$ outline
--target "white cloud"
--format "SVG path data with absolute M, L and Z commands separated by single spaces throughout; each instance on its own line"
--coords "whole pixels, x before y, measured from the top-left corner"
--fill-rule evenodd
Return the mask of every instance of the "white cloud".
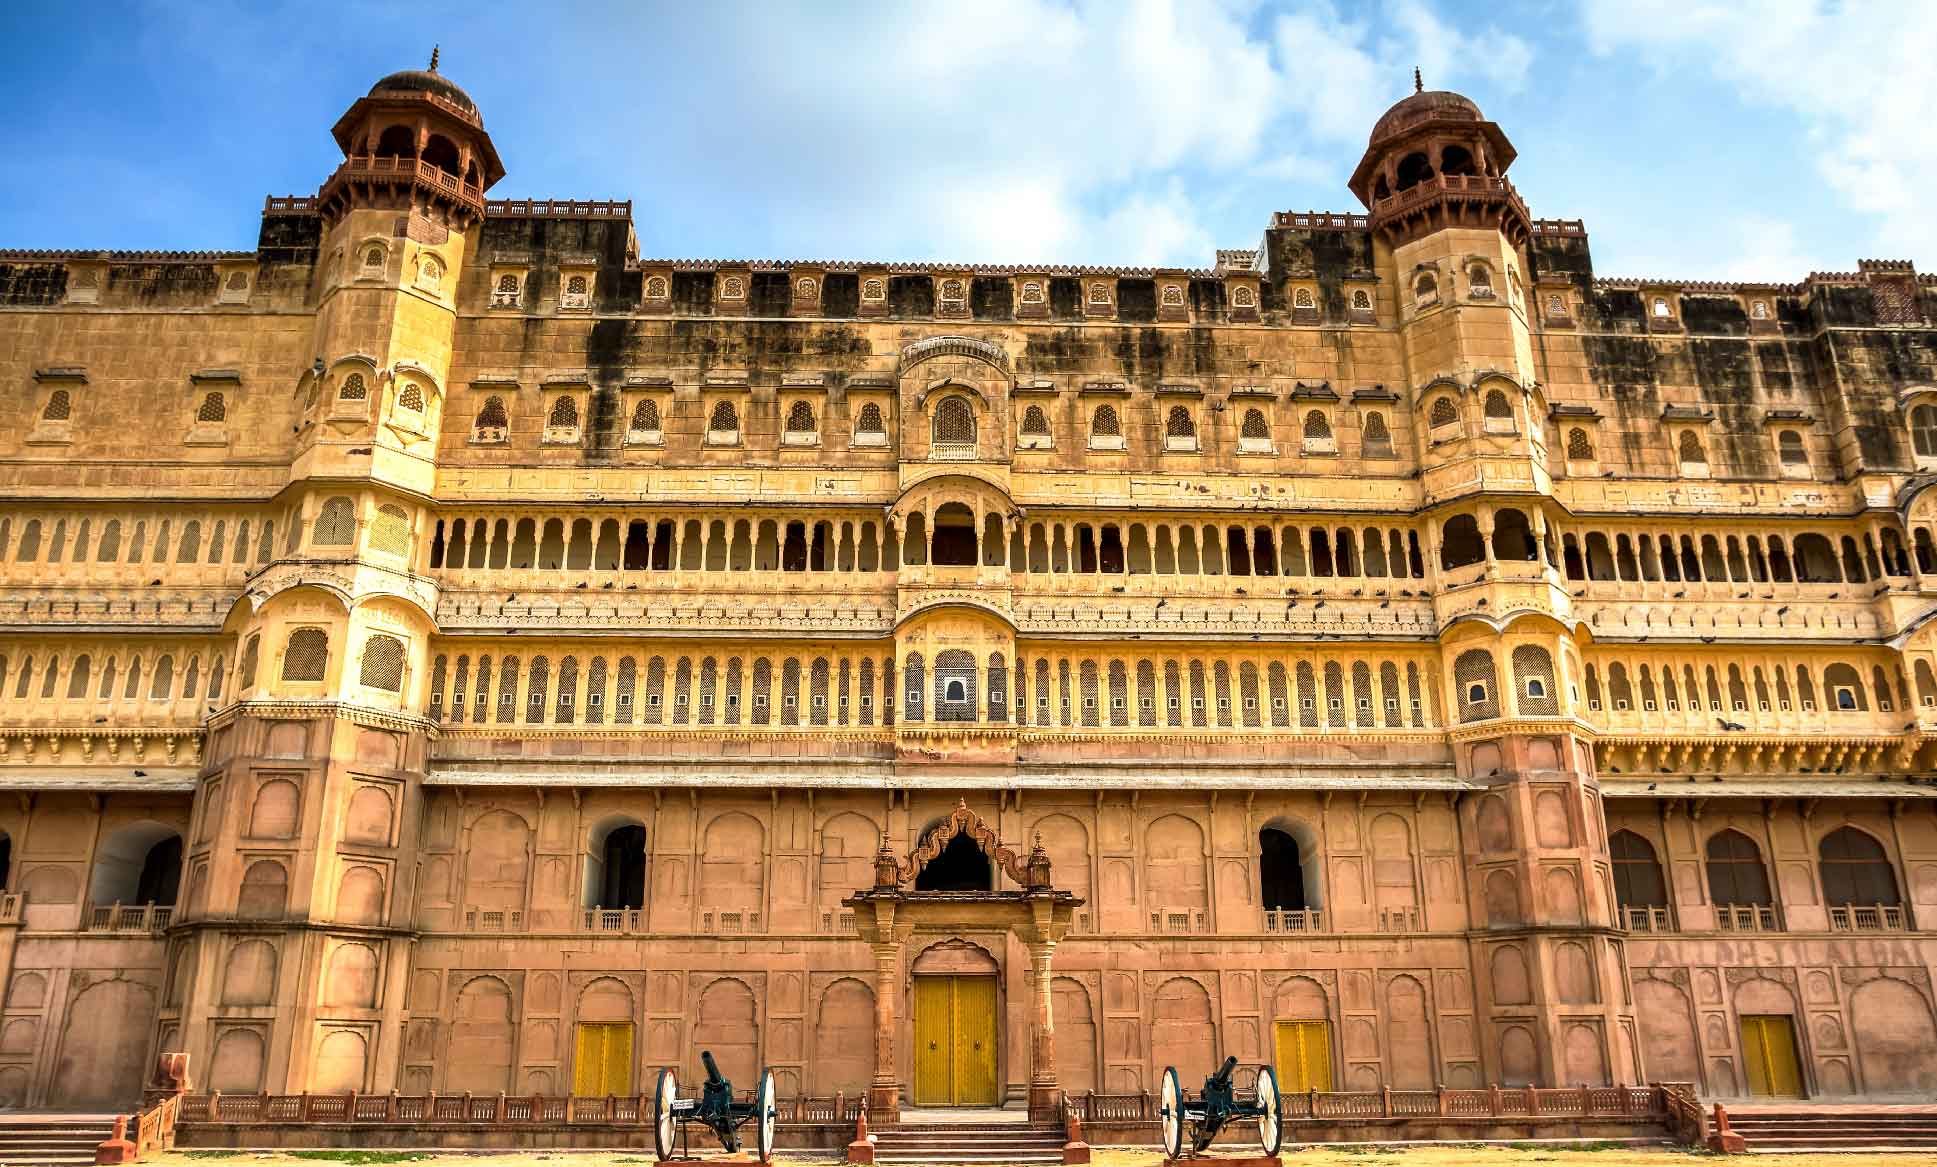
M 1830 4 L 1809 0 L 1770 0 L 1743 6 L 1682 0 L 1590 0 L 1585 15 L 1590 49 L 1601 54 L 1633 53 L 1663 77 L 1687 69 L 1703 70 L 1736 89 L 1746 104 L 1778 107 L 1802 119 L 1808 134 L 1793 146 L 1798 165 L 1814 166 L 1851 209 L 1879 217 L 1875 246 L 1886 255 L 1927 254 L 1937 246 L 1937 225 L 1918 204 L 1918 194 L 1937 185 L 1937 137 L 1929 129 L 1930 110 L 1937 107 L 1937 23 L 1927 5 L 1879 3 Z
M 1273 206 L 1256 206 L 1241 238 L 1215 239 L 1207 221 L 1241 187 L 1247 200 L 1289 183 L 1341 184 L 1375 118 L 1409 86 L 1412 64 L 1421 61 L 1435 87 L 1477 78 L 1512 89 L 1531 59 L 1525 41 L 1496 29 L 1468 35 L 1448 27 L 1423 0 L 1393 0 L 1387 12 L 1358 23 L 1323 1 L 1281 13 L 1247 0 L 990 0 L 974 5 L 909 5 L 831 20 L 812 6 L 713 10 L 707 27 L 664 30 L 694 40 L 690 56 L 731 44 L 704 83 L 706 132 L 688 129 L 707 162 L 672 192 L 700 224 L 743 192 L 708 186 L 757 176 L 759 197 L 741 201 L 776 237 L 769 244 L 795 253 L 882 258 L 1210 265 L 1216 246 L 1246 246 Z M 579 96 L 609 109 L 641 100 L 627 89 L 654 66 L 633 61 L 628 74 L 587 65 L 598 91 Z

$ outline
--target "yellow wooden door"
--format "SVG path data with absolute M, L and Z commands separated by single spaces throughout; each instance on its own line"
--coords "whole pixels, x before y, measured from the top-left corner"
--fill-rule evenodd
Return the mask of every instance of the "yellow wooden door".
M 989 976 L 955 977 L 956 1105 L 993 1106 L 999 1103 L 995 1056 L 997 1015 L 995 978 Z
M 1000 1101 L 995 1054 L 997 1012 L 995 978 L 982 976 L 921 976 L 915 981 L 914 1020 L 915 1053 L 914 1102 L 917 1106 L 995 1105 Z
M 1750 1095 L 1776 1097 L 1800 1097 L 1802 1093 L 1800 1067 L 1792 1020 L 1787 1015 L 1745 1015 L 1740 1018 L 1742 1047 Z
M 582 1096 L 627 1095 L 632 1093 L 631 1069 L 632 1065 L 633 1025 L 629 1022 L 616 1023 L 582 1023 L 578 1025 L 573 1093 Z
M 1276 1066 L 1281 1092 L 1332 1091 L 1329 1030 L 1328 1022 L 1322 1020 L 1278 1021 L 1275 1032 Z

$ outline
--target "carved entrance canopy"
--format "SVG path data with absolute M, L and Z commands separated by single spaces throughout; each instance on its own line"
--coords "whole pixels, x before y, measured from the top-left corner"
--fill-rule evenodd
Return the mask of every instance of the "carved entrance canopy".
M 906 860 L 897 861 L 894 885 L 907 885 L 932 861 L 940 855 L 957 835 L 966 835 L 1019 886 L 1033 890 L 1050 888 L 1050 861 L 1039 840 L 1025 867 L 1013 849 L 1000 843 L 994 831 L 966 805 L 965 800 L 960 800 L 949 817 L 929 831 Z M 881 886 L 882 869 L 877 865 L 877 888 Z

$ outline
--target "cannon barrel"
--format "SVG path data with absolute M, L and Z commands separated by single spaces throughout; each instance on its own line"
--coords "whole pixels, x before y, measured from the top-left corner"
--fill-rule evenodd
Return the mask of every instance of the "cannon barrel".
M 1212 1077 L 1210 1081 L 1219 1086 L 1228 1083 L 1238 1063 L 1238 1058 L 1230 1055 Z
M 702 1051 L 701 1058 L 709 1083 L 716 1086 L 721 1084 L 724 1080 L 710 1051 Z

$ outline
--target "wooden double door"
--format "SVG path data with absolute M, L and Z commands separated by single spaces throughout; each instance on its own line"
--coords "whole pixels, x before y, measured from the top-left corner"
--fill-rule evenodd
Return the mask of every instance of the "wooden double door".
M 1275 1068 L 1281 1093 L 1332 1090 L 1331 1047 L 1328 1021 L 1323 1020 L 1277 1021 L 1275 1031 Z
M 577 1027 L 576 1055 L 574 1065 L 573 1093 L 581 1096 L 628 1095 L 634 1093 L 632 1083 L 632 1062 L 634 1027 L 631 1022 L 613 1023 L 580 1023 Z
M 1748 1091 L 1751 1096 L 1780 1097 L 1801 1097 L 1803 1093 L 1797 1041 L 1792 1018 L 1787 1015 L 1745 1015 L 1740 1016 L 1741 1044 Z
M 913 1100 L 915 1106 L 996 1106 L 1001 1100 L 997 1076 L 996 1047 L 998 1018 L 996 977 L 984 975 L 922 975 L 914 977 L 914 1061 Z

